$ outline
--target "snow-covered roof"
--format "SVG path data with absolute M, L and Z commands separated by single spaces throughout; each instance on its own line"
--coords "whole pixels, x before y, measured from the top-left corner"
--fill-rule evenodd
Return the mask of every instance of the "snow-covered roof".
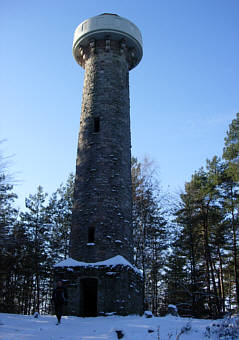
M 102 266 L 111 267 L 115 267 L 119 265 L 121 265 L 126 266 L 131 268 L 136 272 L 140 274 L 142 274 L 140 270 L 133 265 L 121 255 L 117 255 L 117 256 L 110 258 L 104 261 L 97 262 L 91 263 L 77 261 L 71 258 L 69 258 L 58 263 L 59 264 L 57 264 L 53 266 L 57 268 L 62 267 L 97 267 Z

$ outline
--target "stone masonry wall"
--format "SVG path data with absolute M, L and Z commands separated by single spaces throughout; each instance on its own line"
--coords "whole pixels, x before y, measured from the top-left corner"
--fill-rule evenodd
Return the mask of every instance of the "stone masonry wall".
M 97 279 L 97 315 L 106 315 L 109 313 L 114 313 L 120 315 L 139 314 L 143 314 L 143 287 L 142 276 L 130 268 L 120 265 L 113 268 L 104 266 L 99 268 L 93 267 L 85 267 L 59 268 L 55 269 L 55 276 L 56 280 L 63 280 L 65 286 L 68 292 L 69 299 L 64 311 L 66 315 L 85 316 L 82 306 L 82 299 L 84 299 L 81 288 L 82 279 L 87 278 L 93 278 Z
M 120 254 L 133 263 L 132 228 L 131 165 L 131 149 L 129 103 L 129 64 L 127 48 L 118 41 L 101 40 L 90 43 L 84 50 L 85 66 L 85 75 L 79 137 L 77 156 L 74 199 L 70 251 L 70 256 L 77 260 L 88 262 L 102 261 Z M 94 242 L 88 242 L 88 228 L 94 228 Z

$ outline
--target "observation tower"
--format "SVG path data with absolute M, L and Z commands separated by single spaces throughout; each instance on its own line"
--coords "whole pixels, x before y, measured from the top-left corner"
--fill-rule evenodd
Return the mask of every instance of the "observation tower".
M 70 258 L 56 265 L 56 277 L 66 280 L 70 300 L 68 306 L 68 314 L 84 316 L 104 315 L 110 313 L 125 315 L 130 314 L 141 314 L 143 309 L 142 292 L 142 279 L 139 270 L 134 266 L 133 253 L 131 165 L 130 107 L 129 92 L 129 71 L 139 64 L 143 54 L 141 33 L 137 27 L 130 21 L 115 14 L 104 13 L 86 20 L 79 25 L 75 31 L 73 44 L 73 55 L 76 61 L 85 71 L 77 155 L 70 247 Z M 77 106 L 80 100 L 76 100 Z

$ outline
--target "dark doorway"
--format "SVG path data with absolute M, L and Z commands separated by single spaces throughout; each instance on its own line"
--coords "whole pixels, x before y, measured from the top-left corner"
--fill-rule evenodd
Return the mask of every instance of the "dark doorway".
M 87 278 L 85 279 L 81 279 L 81 315 L 84 317 L 93 317 L 97 316 L 97 279 L 91 278 Z

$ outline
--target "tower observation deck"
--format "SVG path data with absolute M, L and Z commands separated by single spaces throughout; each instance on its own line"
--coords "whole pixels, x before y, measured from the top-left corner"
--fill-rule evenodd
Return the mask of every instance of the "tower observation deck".
M 121 43 L 123 50 L 127 45 L 127 50 L 130 50 L 131 63 L 129 63 L 129 70 L 136 66 L 140 61 L 142 57 L 143 53 L 142 44 L 142 37 L 140 32 L 136 25 L 130 21 L 126 19 L 115 14 L 105 13 L 104 14 L 94 17 L 88 19 L 83 22 L 79 25 L 75 31 L 73 43 L 73 54 L 76 61 L 79 64 L 84 68 L 85 63 L 84 54 L 84 48 L 91 42 L 95 40 L 107 40 L 107 38 L 111 40 L 117 41 Z

